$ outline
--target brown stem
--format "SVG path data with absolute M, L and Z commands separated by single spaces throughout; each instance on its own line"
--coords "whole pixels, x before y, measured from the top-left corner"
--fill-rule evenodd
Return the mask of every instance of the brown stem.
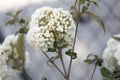
M 92 77 L 91 75 L 91 80 L 93 80 L 94 74 L 97 67 L 97 64 L 95 64 L 95 66 L 93 70 Z
M 64 70 L 65 75 L 67 76 L 67 74 L 66 69 L 64 63 L 62 56 L 60 59 Z
M 46 53 L 47 52 L 42 51 L 43 53 L 53 65 L 61 74 L 62 76 L 67 77 L 65 75 L 59 68 L 51 59 Z
M 80 12 L 80 5 L 79 3 L 79 8 L 77 14 L 77 20 L 76 27 L 75 36 L 74 40 L 73 47 L 72 51 L 74 52 L 76 40 L 78 30 L 79 24 Z M 71 57 L 70 62 L 68 72 L 68 78 L 70 75 L 71 67 L 72 63 L 72 59 Z
M 28 73 L 27 73 L 25 68 L 23 68 L 23 70 L 22 74 L 21 74 L 24 79 L 25 80 L 33 80 Z
M 63 67 L 64 72 L 67 78 L 67 74 L 64 62 L 62 55 L 61 50 L 57 50 L 59 51 L 58 54 L 60 55 L 60 59 Z

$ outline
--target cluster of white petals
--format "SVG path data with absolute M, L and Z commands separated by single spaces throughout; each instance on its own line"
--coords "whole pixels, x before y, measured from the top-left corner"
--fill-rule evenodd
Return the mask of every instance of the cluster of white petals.
M 54 38 L 53 32 L 52 34 L 51 31 L 57 31 L 61 32 L 61 34 L 62 36 L 60 37 L 64 37 L 64 39 L 67 43 L 71 44 L 73 40 L 75 32 L 75 26 L 74 22 L 72 18 L 72 16 L 69 11 L 66 11 L 61 8 L 56 8 L 45 7 L 37 9 L 33 15 L 31 17 L 30 28 L 26 36 L 26 39 L 29 44 L 39 50 L 48 50 L 46 49 L 53 46 Z
M 109 38 L 111 39 L 108 41 L 106 49 L 104 50 L 103 57 L 105 64 L 105 65 L 111 69 L 114 69 L 115 64 L 116 66 L 115 62 L 117 61 L 117 65 L 119 65 L 120 67 L 120 41 L 117 40 L 113 38 Z M 120 35 L 115 35 L 116 37 L 120 37 Z
M 6 54 L 9 55 L 13 53 L 14 51 L 14 53 L 13 57 L 16 58 L 18 58 L 19 54 L 18 56 L 17 52 L 15 48 L 15 44 L 17 44 L 17 41 L 19 37 L 20 36 L 10 35 L 6 37 L 2 44 L 1 50 L 3 50 L 0 52 L 5 52 L 6 50 Z
M 12 80 L 12 76 L 13 78 L 15 74 L 15 72 L 12 68 L 7 65 L 8 55 L 8 50 L 10 49 L 3 47 L 1 44 L 0 47 L 0 76 L 1 80 Z
M 15 44 L 17 44 L 17 40 L 19 39 L 19 35 L 10 35 L 6 37 L 4 41 L 0 46 L 0 79 L 3 80 L 13 80 L 13 76 L 14 78 L 15 76 L 18 71 L 18 70 L 12 68 L 13 64 L 14 64 L 11 58 L 10 60 L 9 57 L 11 54 L 13 58 L 16 59 L 19 57 L 19 54 L 17 54 L 17 51 L 15 47 Z

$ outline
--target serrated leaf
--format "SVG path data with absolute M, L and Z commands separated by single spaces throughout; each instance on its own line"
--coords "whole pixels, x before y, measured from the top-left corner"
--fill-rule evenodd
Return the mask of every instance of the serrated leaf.
M 15 15 L 13 13 L 9 12 L 5 14 L 12 17 Z
M 101 73 L 103 77 L 106 77 L 111 78 L 112 76 L 112 74 L 107 68 L 103 67 L 101 69 Z
M 86 12 L 84 12 L 96 20 L 99 24 L 105 33 L 105 27 L 101 19 L 93 13 L 88 11 Z
M 13 19 L 11 20 L 10 20 L 4 25 L 11 25 L 15 24 L 15 20 Z

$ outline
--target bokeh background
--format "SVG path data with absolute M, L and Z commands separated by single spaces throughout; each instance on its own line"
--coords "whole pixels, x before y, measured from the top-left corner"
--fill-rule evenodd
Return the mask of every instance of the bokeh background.
M 88 16 L 84 16 L 80 18 L 81 20 L 81 24 L 80 22 L 79 28 L 76 45 L 75 49 L 78 54 L 78 58 L 77 59 L 73 61 L 71 77 L 71 80 L 90 80 L 91 75 L 94 67 L 93 65 L 88 65 L 85 63 L 83 61 L 88 54 L 91 53 L 99 55 L 101 58 L 102 56 L 102 54 L 106 46 L 106 44 L 110 37 L 115 34 L 119 34 L 120 32 L 120 0 L 94 0 L 97 1 L 100 7 L 100 9 L 91 6 L 90 10 L 100 17 L 104 23 L 105 25 L 106 30 L 106 34 L 104 34 L 103 30 L 98 26 L 100 25 Z M 47 6 L 55 8 L 60 8 L 60 7 L 66 10 L 69 10 L 70 6 L 74 4 L 74 0 L 0 0 L 0 43 L 2 43 L 2 42 L 7 35 L 14 34 L 19 28 L 19 26 L 9 26 L 11 25 L 6 26 L 5 23 L 11 18 L 4 14 L 10 11 L 15 12 L 20 9 L 24 9 L 23 10 L 20 15 L 20 17 L 28 17 L 32 15 L 36 9 L 42 7 Z M 45 76 L 46 78 L 47 76 L 48 80 L 64 80 L 61 75 L 57 72 L 55 68 L 51 67 L 46 64 L 47 60 L 45 56 L 38 51 L 37 51 L 30 46 L 26 43 L 26 49 L 29 53 L 30 62 L 26 69 L 28 73 L 32 78 L 34 80 L 41 80 L 41 78 Z M 94 80 L 99 80 L 101 76 L 99 71 L 99 67 L 97 67 L 97 69 L 95 73 Z M 66 65 L 67 65 L 69 61 L 65 56 L 64 60 L 65 58 Z

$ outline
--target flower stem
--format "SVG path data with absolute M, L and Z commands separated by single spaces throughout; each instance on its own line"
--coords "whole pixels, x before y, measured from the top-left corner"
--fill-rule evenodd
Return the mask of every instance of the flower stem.
M 95 64 L 95 66 L 93 70 L 92 77 L 91 75 L 91 80 L 93 80 L 94 74 L 97 67 L 97 64 Z
M 43 53 L 53 65 L 61 74 L 62 76 L 67 77 L 65 75 L 59 68 L 51 59 L 46 53 L 47 52 L 42 51 Z
M 74 52 L 75 46 L 77 35 L 79 24 L 80 12 L 80 3 L 79 3 L 78 7 L 79 5 L 78 10 L 77 12 L 76 10 L 77 16 L 77 21 L 76 25 L 75 38 L 74 39 L 72 52 Z M 72 64 L 72 60 L 74 59 L 70 58 L 70 62 L 68 72 L 68 78 L 70 75 L 71 68 Z M 76 0 L 75 5 L 77 4 L 77 0 Z
M 62 55 L 61 50 L 57 50 L 59 51 L 58 54 L 60 55 L 60 59 L 63 67 L 64 72 L 67 78 L 67 74 L 64 62 Z
M 22 74 L 21 74 L 24 79 L 25 80 L 33 80 L 30 76 L 26 71 L 26 69 L 24 67 Z

